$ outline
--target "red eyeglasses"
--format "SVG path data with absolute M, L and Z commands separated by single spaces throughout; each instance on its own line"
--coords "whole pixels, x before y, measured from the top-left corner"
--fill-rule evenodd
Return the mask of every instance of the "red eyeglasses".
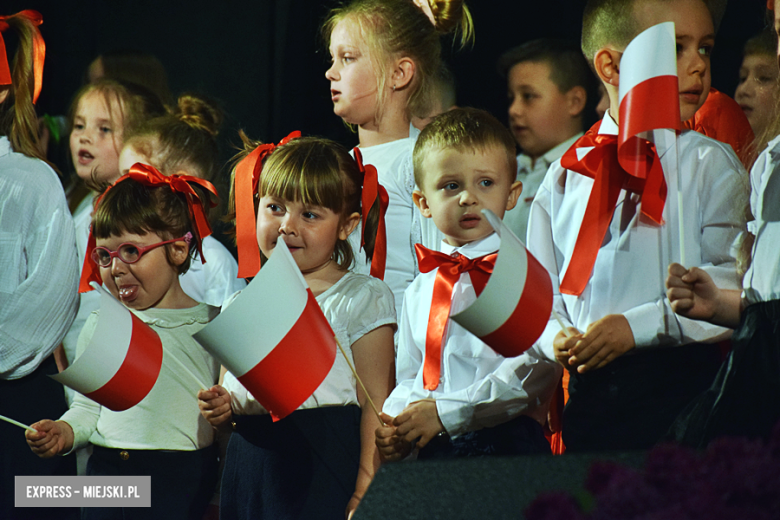
M 148 246 L 140 246 L 130 243 L 124 243 L 120 244 L 117 250 L 113 251 L 103 246 L 97 247 L 92 251 L 91 256 L 92 260 L 100 267 L 109 267 L 115 257 L 116 257 L 126 264 L 133 264 L 139 261 L 142 256 L 147 252 L 164 245 L 175 242 L 185 240 L 189 246 L 192 239 L 192 235 L 189 231 L 185 236 L 178 238 L 153 244 Z

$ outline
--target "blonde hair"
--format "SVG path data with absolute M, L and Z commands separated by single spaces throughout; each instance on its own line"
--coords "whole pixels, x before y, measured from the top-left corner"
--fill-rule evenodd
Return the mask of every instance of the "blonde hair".
M 423 163 L 426 156 L 434 150 L 451 148 L 461 152 L 466 151 L 481 151 L 495 147 L 506 153 L 508 170 L 511 176 L 511 182 L 515 182 L 517 166 L 515 141 L 508 129 L 491 114 L 483 110 L 472 108 L 455 108 L 438 116 L 422 130 L 416 142 L 413 153 L 414 180 L 419 187 L 423 186 L 424 172 Z
M 328 139 L 315 137 L 299 137 L 275 149 L 265 160 L 255 196 L 255 214 L 260 196 L 271 196 L 324 207 L 339 215 L 342 222 L 351 214 L 361 212 L 361 201 L 363 176 L 356 162 L 342 145 Z M 347 240 L 337 239 L 332 259 L 341 267 L 348 270 L 354 262 L 354 254 L 351 246 Z M 372 256 L 379 219 L 379 207 L 376 203 L 371 209 L 367 221 L 365 250 L 368 259 Z M 261 144 L 240 133 L 246 149 L 235 158 L 240 160 Z M 235 180 L 231 181 L 230 206 L 230 218 L 235 220 Z
M 153 165 L 165 175 L 170 175 L 184 169 L 188 174 L 211 180 L 219 169 L 219 151 L 216 137 L 223 118 L 223 113 L 214 101 L 198 95 L 187 93 L 180 96 L 173 112 L 146 120 L 138 127 L 125 134 L 124 142 L 154 161 Z
M 461 47 L 474 40 L 474 30 L 471 15 L 463 0 L 422 0 L 428 1 L 434 16 L 435 25 L 412 0 L 355 0 L 347 5 L 332 9 L 322 28 L 322 34 L 326 45 L 329 45 L 332 32 L 340 22 L 349 20 L 354 22 L 359 29 L 369 48 L 369 57 L 376 73 L 378 98 L 376 119 L 380 119 L 387 94 L 386 76 L 383 72 L 388 61 L 401 57 L 413 59 L 416 69 L 410 85 L 410 92 L 406 109 L 407 118 L 416 117 L 427 117 L 433 109 L 437 76 L 442 68 L 440 35 L 460 30 L 461 36 Z
M 6 24 L 16 31 L 19 40 L 11 65 L 11 74 L 12 82 L 5 99 L 0 105 L 0 135 L 7 136 L 14 151 L 30 157 L 42 160 L 56 170 L 56 167 L 47 161 L 39 145 L 38 122 L 33 102 L 34 82 L 34 63 L 33 56 L 34 38 L 38 28 L 31 20 L 24 16 L 13 16 L 5 19 Z

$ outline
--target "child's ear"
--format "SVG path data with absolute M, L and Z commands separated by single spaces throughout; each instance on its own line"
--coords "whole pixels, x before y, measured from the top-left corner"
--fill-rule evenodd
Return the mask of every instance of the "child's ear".
M 587 101 L 587 91 L 581 86 L 578 85 L 571 88 L 565 95 L 567 102 L 567 106 L 568 114 L 572 117 L 579 117 L 584 109 Z
M 341 240 L 346 240 L 349 236 L 354 230 L 361 221 L 361 213 L 354 212 L 346 218 L 344 222 L 340 225 L 338 237 Z
M 186 260 L 189 254 L 190 248 L 189 244 L 184 240 L 179 240 L 168 245 L 169 249 L 169 257 L 172 263 L 177 267 L 183 264 Z
M 431 218 L 432 216 L 430 209 L 428 205 L 427 200 L 424 195 L 420 190 L 413 190 L 413 203 L 417 206 L 423 216 L 427 218 Z
M 402 57 L 395 61 L 391 82 L 389 86 L 394 88 L 394 90 L 399 90 L 404 88 L 410 84 L 416 71 L 416 66 L 413 60 L 408 57 Z
M 521 181 L 516 181 L 511 185 L 506 207 L 506 212 L 514 208 L 523 190 L 523 185 Z
M 594 66 L 597 76 L 605 83 L 617 88 L 619 85 L 619 76 L 620 60 L 622 56 L 622 52 L 606 47 L 599 50 L 594 57 Z

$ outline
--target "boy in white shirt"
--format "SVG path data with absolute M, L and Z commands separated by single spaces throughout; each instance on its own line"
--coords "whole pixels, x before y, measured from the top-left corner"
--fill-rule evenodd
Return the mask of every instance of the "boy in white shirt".
M 500 217 L 515 204 L 523 186 L 515 180 L 516 163 L 513 138 L 502 124 L 486 112 L 474 109 L 455 109 L 437 117 L 419 136 L 414 152 L 415 181 L 420 188 L 414 192 L 414 201 L 424 217 L 431 218 L 444 237 L 440 254 L 418 246 L 418 257 L 421 273 L 406 290 L 399 326 L 399 344 L 397 358 L 397 386 L 385 402 L 383 419 L 387 424 L 376 430 L 377 444 L 385 460 L 395 460 L 408 455 L 415 440 L 421 458 L 492 454 L 551 453 L 542 429 L 554 386 L 561 369 L 532 350 L 516 358 L 503 358 L 479 339 L 447 318 L 472 303 L 486 282 L 491 264 L 490 254 L 498 250 L 500 240 L 480 210 L 489 209 Z
M 568 326 L 565 332 L 553 318 L 537 343 L 549 359 L 556 359 L 570 371 L 569 398 L 563 417 L 563 438 L 567 452 L 647 449 L 661 438 L 684 406 L 711 383 L 720 361 L 719 347 L 713 343 L 728 333 L 725 329 L 675 316 L 663 289 L 667 264 L 680 259 L 676 197 L 677 181 L 670 181 L 660 226 L 644 214 L 643 194 L 621 188 L 602 239 L 578 241 L 597 221 L 584 219 L 595 181 L 574 165 L 568 171 L 559 161 L 551 166 L 532 205 L 527 242 L 529 250 L 550 271 L 554 289 L 554 308 Z M 573 146 L 582 149 L 591 142 L 605 143 L 618 134 L 618 94 L 622 52 L 633 37 L 659 22 L 675 22 L 680 110 L 683 121 L 691 118 L 705 100 L 710 89 L 709 53 L 714 43 L 713 21 L 703 0 L 590 0 L 583 15 L 583 48 L 610 97 L 610 107 L 599 128 L 591 130 Z M 745 226 L 744 169 L 730 147 L 692 131 L 682 131 L 677 140 L 680 188 L 683 194 L 684 247 L 689 265 L 702 267 L 724 287 L 737 288 L 739 283 L 730 246 Z M 580 242 L 595 250 L 595 260 L 577 253 Z M 659 142 L 656 155 L 663 157 L 670 147 Z M 590 153 L 603 153 L 600 143 Z

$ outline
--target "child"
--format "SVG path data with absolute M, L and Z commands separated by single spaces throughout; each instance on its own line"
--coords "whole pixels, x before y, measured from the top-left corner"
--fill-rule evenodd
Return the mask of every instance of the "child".
M 523 193 L 516 206 L 505 214 L 504 221 L 520 239 L 525 240 L 531 203 L 550 165 L 559 158 L 592 123 L 597 97 L 596 80 L 578 45 L 570 41 L 545 38 L 528 42 L 505 53 L 499 60 L 498 65 L 501 76 L 506 77 L 509 102 L 508 109 L 510 128 L 522 152 L 518 157 L 518 180 L 523 183 Z
M 125 144 L 119 157 L 119 168 L 124 174 L 134 164 L 139 162 L 153 166 L 165 175 L 184 173 L 210 181 L 219 170 L 219 152 L 216 139 L 217 131 L 222 119 L 222 112 L 210 101 L 192 94 L 184 94 L 179 97 L 175 111 L 171 114 L 150 119 L 135 130 L 130 130 L 126 135 Z M 181 278 L 182 289 L 193 299 L 219 307 L 230 295 L 246 286 L 244 279 L 237 278 L 238 266 L 230 252 L 213 235 L 203 239 L 202 247 L 206 264 L 199 256 L 193 259 L 189 270 Z
M 222 480 L 220 512 L 223 518 L 339 518 L 354 511 L 380 463 L 372 434 L 378 422 L 342 355 L 338 354 L 333 367 L 319 388 L 298 410 L 276 423 L 230 372 L 225 375 L 224 384 L 198 394 L 203 415 L 215 426 L 233 424 Z M 320 138 L 297 138 L 275 149 L 265 162 L 257 185 L 257 238 L 262 255 L 269 258 L 279 240 L 284 240 L 341 344 L 345 348 L 375 405 L 380 408 L 393 386 L 393 335 L 396 321 L 391 290 L 380 280 L 348 271 L 353 251 L 346 239 L 360 219 L 362 173 L 343 146 Z
M 433 9 L 427 0 L 354 0 L 345 6 L 333 10 L 324 25 L 322 31 L 333 61 L 325 76 L 329 81 L 335 114 L 351 125 L 357 126 L 359 144 L 365 163 L 377 167 L 380 183 L 387 189 L 389 204 L 386 215 L 387 225 L 387 258 L 384 279 L 395 294 L 396 312 L 400 314 L 403 292 L 417 273 L 413 245 L 427 235 L 411 202 L 414 183 L 411 161 L 412 150 L 418 131 L 410 123 L 412 117 L 427 117 L 433 110 L 436 90 L 433 86 L 442 67 L 440 35 L 461 28 L 463 32 L 462 43 L 469 41 L 472 32 L 471 17 L 462 0 L 442 0 Z M 360 249 L 357 232 L 350 240 L 356 252 Z M 358 272 L 369 274 L 367 263 L 357 265 Z
M 779 344 L 777 332 L 779 288 L 778 281 L 777 243 L 778 235 L 777 201 L 778 165 L 777 160 L 780 138 L 775 137 L 757 159 L 751 171 L 751 190 L 750 207 L 756 221 L 749 223 L 756 236 L 752 252 L 752 262 L 744 278 L 742 291 L 722 287 L 705 271 L 696 267 L 688 269 L 676 263 L 669 266 L 669 275 L 666 282 L 667 294 L 673 310 L 683 316 L 736 329 L 732 338 L 732 349 L 710 388 L 690 404 L 675 423 L 671 433 L 681 442 L 699 448 L 704 447 L 718 435 L 768 436 L 780 417 L 777 381 Z M 775 27 L 780 27 L 780 0 L 775 0 L 774 5 Z M 768 122 L 769 127 L 777 124 L 777 120 Z M 778 37 L 775 33 L 775 47 Z
M 760 152 L 775 135 L 765 135 L 771 125 L 777 118 L 778 88 L 777 39 L 772 30 L 766 30 L 747 41 L 744 47 L 742 65 L 739 72 L 739 83 L 735 93 L 735 99 L 742 109 L 746 116 L 758 141 L 756 149 Z
M 76 245 L 80 266 L 87 257 L 87 242 L 95 197 L 98 192 L 121 177 L 118 162 L 124 133 L 131 131 L 149 117 L 163 114 L 165 110 L 160 100 L 140 87 L 111 80 L 100 80 L 84 87 L 74 97 L 70 113 L 71 128 L 70 139 L 70 149 L 73 166 L 77 176 L 69 188 L 69 195 L 76 235 Z M 90 313 L 99 307 L 99 297 L 97 293 L 81 293 L 79 311 L 63 342 L 65 359 L 61 361 L 65 367 L 75 359 L 75 351 L 79 335 Z M 75 394 L 71 389 L 65 388 L 69 403 Z
M 674 181 L 663 207 L 663 225 L 658 225 L 640 212 L 640 194 L 620 189 L 615 209 L 611 208 L 604 236 L 584 245 L 596 248 L 592 265 L 575 248 L 581 228 L 597 224 L 583 219 L 594 182 L 592 178 L 555 163 L 550 169 L 532 205 L 527 247 L 551 273 L 554 290 L 554 308 L 568 326 L 565 332 L 553 318 L 538 342 L 548 358 L 561 362 L 570 371 L 570 397 L 563 416 L 563 438 L 568 451 L 646 449 L 663 435 L 683 406 L 710 383 L 719 364 L 718 346 L 709 344 L 728 332 L 724 329 L 674 317 L 663 290 L 666 266 L 680 254 L 673 252 L 679 240 Z M 712 19 L 703 0 L 590 0 L 583 17 L 583 49 L 610 96 L 610 107 L 598 129 L 592 128 L 575 146 L 591 146 L 592 141 L 609 142 L 608 135 L 617 135 L 619 74 L 621 53 L 636 34 L 659 22 L 674 21 L 677 40 L 677 63 L 681 117 L 689 120 L 705 100 L 710 86 L 709 53 L 715 41 Z M 738 286 L 730 246 L 744 228 L 741 177 L 745 171 L 729 147 L 693 131 L 685 131 L 678 137 L 679 170 L 685 207 L 684 249 L 691 264 L 701 266 L 728 287 Z M 658 144 L 657 154 L 662 157 L 667 146 Z
M 156 518 L 200 518 L 216 486 L 216 452 L 213 446 L 213 430 L 200 415 L 194 395 L 199 387 L 198 382 L 182 374 L 182 368 L 165 356 L 174 356 L 201 381 L 217 381 L 219 365 L 191 336 L 217 315 L 219 309 L 195 301 L 183 292 L 178 276 L 188 269 L 193 251 L 197 249 L 201 236 L 211 231 L 197 229 L 191 221 L 190 212 L 202 211 L 207 195 L 200 185 L 190 182 L 200 197 L 189 208 L 188 197 L 173 184 L 158 180 L 142 182 L 124 176 L 98 200 L 92 227 L 97 246 L 89 256 L 99 267 L 99 274 L 109 291 L 160 336 L 164 352 L 161 372 L 152 390 L 140 403 L 124 411 L 114 412 L 77 393 L 72 408 L 56 421 L 46 419 L 33 424 L 38 433 L 25 432 L 32 451 L 45 459 L 92 443 L 94 448 L 87 465 L 87 475 L 151 475 L 152 516 Z M 84 508 L 82 518 L 126 518 L 136 510 L 117 508 Z M 90 316 L 79 338 L 78 352 L 82 353 L 91 340 L 97 324 L 98 310 Z M 148 517 L 149 511 L 139 509 L 134 518 Z
M 55 172 L 44 160 L 38 146 L 38 129 L 34 104 L 39 91 L 34 85 L 42 79 L 36 72 L 36 39 L 41 37 L 37 27 L 41 21 L 39 13 L 24 11 L 3 19 L 4 28 L 0 38 L 16 44 L 0 53 L 0 195 L 0 362 L 1 414 L 27 424 L 35 420 L 39 412 L 60 416 L 67 408 L 61 386 L 47 376 L 58 372 L 52 354 L 72 322 L 78 307 L 77 288 L 78 274 L 74 233 L 61 183 Z M 0 518 L 11 519 L 56 516 L 60 519 L 78 518 L 78 510 L 71 508 L 14 508 L 15 476 L 26 475 L 46 476 L 75 474 L 74 460 L 40 460 L 27 450 L 18 428 L 4 422 L 0 427 Z
M 386 424 L 376 429 L 376 442 L 385 460 L 394 460 L 407 456 L 416 440 L 420 459 L 472 455 L 509 455 L 551 452 L 541 426 L 545 422 L 549 400 L 562 370 L 554 364 L 542 359 L 533 351 L 514 358 L 503 358 L 480 340 L 446 317 L 468 306 L 476 297 L 472 278 L 464 271 L 452 287 L 451 314 L 445 308 L 442 317 L 447 322 L 442 332 L 432 331 L 430 323 L 436 322 L 432 305 L 440 275 L 432 263 L 436 256 L 475 259 L 497 251 L 500 240 L 480 211 L 489 208 L 499 217 L 514 206 L 523 186 L 516 178 L 515 146 L 511 135 L 503 125 L 484 111 L 473 109 L 454 109 L 439 116 L 422 131 L 414 149 L 414 172 L 419 189 L 414 192 L 414 202 L 425 217 L 430 218 L 445 236 L 441 249 L 444 255 L 418 247 L 421 273 L 406 291 L 399 329 L 399 347 L 397 361 L 397 386 L 385 402 L 383 418 Z M 433 332 L 433 345 L 427 341 Z

